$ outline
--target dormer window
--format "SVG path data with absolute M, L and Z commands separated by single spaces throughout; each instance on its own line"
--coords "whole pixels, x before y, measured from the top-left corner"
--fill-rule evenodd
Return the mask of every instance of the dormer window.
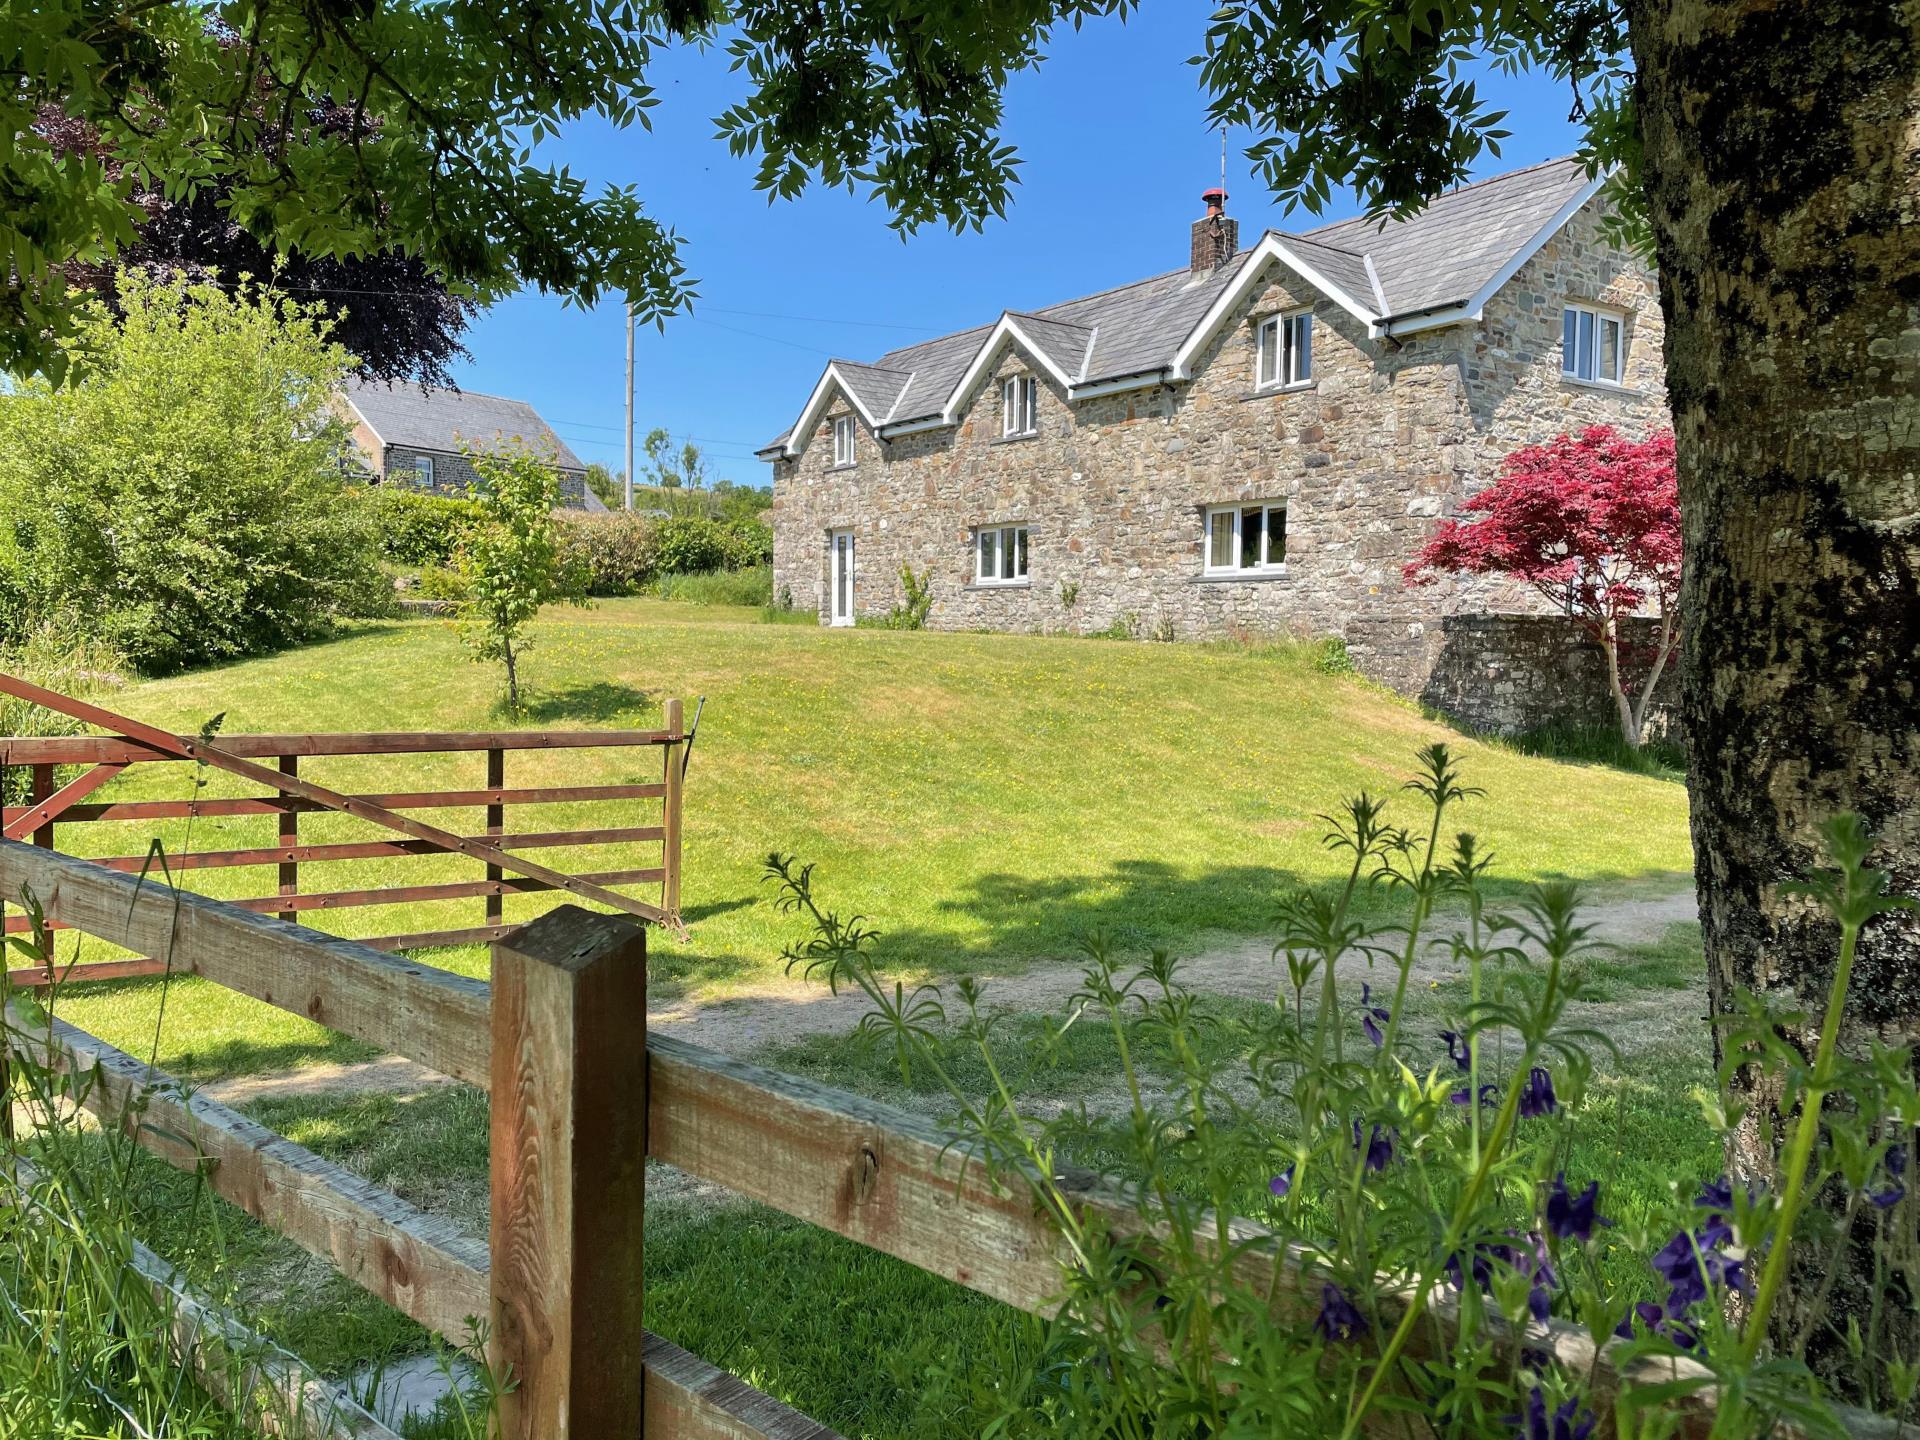
M 1564 378 L 1615 385 L 1623 383 L 1624 337 L 1624 315 L 1583 305 L 1566 305 L 1563 310 L 1563 339 L 1562 372 Z
M 855 464 L 856 419 L 850 415 L 835 417 L 833 424 L 834 464 L 836 468 L 849 467 Z
M 1261 322 L 1256 331 L 1257 368 L 1256 388 L 1265 389 L 1307 384 L 1312 378 L 1311 345 L 1312 311 L 1303 311 L 1272 316 Z
M 1009 378 L 1003 385 L 1003 438 L 1030 435 L 1037 432 L 1037 382 L 1031 375 Z

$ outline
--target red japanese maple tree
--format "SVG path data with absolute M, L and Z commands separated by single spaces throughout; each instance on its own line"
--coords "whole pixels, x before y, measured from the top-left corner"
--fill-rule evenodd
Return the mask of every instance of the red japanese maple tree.
M 1403 571 L 1409 584 L 1429 583 L 1440 573 L 1499 574 L 1524 582 L 1578 622 L 1602 648 L 1623 734 L 1636 747 L 1642 743 L 1647 706 L 1677 643 L 1682 544 L 1673 434 L 1667 429 L 1635 441 L 1604 425 L 1516 451 L 1505 459 L 1496 482 L 1464 502 L 1462 519 L 1447 519 Z M 1658 637 L 1651 667 L 1636 697 L 1629 697 L 1622 682 L 1622 620 L 1646 612 L 1658 619 Z

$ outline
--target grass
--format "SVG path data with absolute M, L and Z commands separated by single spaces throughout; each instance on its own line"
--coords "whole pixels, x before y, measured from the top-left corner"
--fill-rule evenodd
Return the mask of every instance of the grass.
M 881 963 L 898 971 L 933 974 L 1008 970 L 1072 954 L 1080 936 L 1101 927 L 1130 943 L 1197 950 L 1216 940 L 1258 933 L 1288 887 L 1329 882 L 1340 862 L 1323 847 L 1320 813 L 1360 788 L 1392 795 L 1409 776 L 1415 747 L 1444 738 L 1463 753 L 1469 780 L 1488 792 L 1458 814 L 1494 853 L 1505 885 L 1564 875 L 1601 888 L 1679 884 L 1690 864 L 1684 789 L 1674 781 L 1540 759 L 1457 735 L 1361 680 L 1326 674 L 1314 647 L 1103 644 L 1068 638 L 855 630 L 761 624 L 756 611 L 623 599 L 542 617 L 526 667 L 533 693 L 518 723 L 546 728 L 650 725 L 667 695 L 707 698 L 687 786 L 686 942 L 656 933 L 649 967 L 656 983 L 721 987 L 766 976 L 789 929 L 764 902 L 763 857 L 777 848 L 817 862 L 837 906 L 882 918 Z M 468 662 L 448 624 L 429 620 L 372 625 L 336 642 L 125 689 L 115 708 L 189 733 L 219 714 L 227 732 L 482 728 L 500 724 L 495 669 Z M 313 1026 L 185 985 L 165 1057 L 214 1070 L 244 1061 L 248 1048 L 285 1061 L 350 1053 Z M 380 789 L 479 784 L 481 756 L 311 759 L 301 773 L 335 787 Z M 652 779 L 653 753 L 556 751 L 510 755 L 509 785 Z M 303 886 L 337 888 L 471 878 L 464 860 L 419 858 L 303 866 Z M 314 913 L 324 927 L 360 935 L 478 923 L 480 900 Z M 173 850 L 271 843 L 271 820 L 247 817 L 160 825 L 159 836 Z M 79 1024 L 139 1035 L 153 1007 L 137 986 L 71 1000 Z M 186 797 L 195 782 L 189 766 L 135 766 L 102 797 Z M 141 852 L 148 829 L 93 824 L 61 830 L 62 847 L 93 854 Z M 608 809 L 550 806 L 511 810 L 508 824 L 548 829 L 610 820 Z M 563 869 L 649 864 L 646 846 L 540 852 Z M 262 893 L 266 871 L 195 871 L 191 886 L 213 894 Z M 347 816 L 303 816 L 302 838 L 324 842 L 368 833 Z M 478 950 L 430 957 L 471 973 L 486 963 Z M 526 918 L 554 901 L 510 896 L 508 919 Z M 248 793 L 248 786 L 213 773 L 204 794 Z M 440 822 L 479 829 L 480 814 L 443 811 Z
M 849 1436 L 965 1437 L 978 1434 L 993 1412 L 995 1363 L 1044 1343 L 1043 1326 L 952 1284 L 768 1209 L 731 1199 L 654 1166 L 648 1176 L 647 1302 L 648 1326 Z M 342 1372 L 371 1360 L 397 1360 L 428 1345 L 425 1332 L 287 1242 L 216 1201 L 217 1225 L 192 1204 L 193 1180 L 153 1161 L 142 1166 L 141 1202 L 157 1248 L 184 1261 L 202 1284 L 223 1288 L 263 1331 L 323 1369 Z M 259 1101 L 246 1108 L 255 1119 L 416 1203 L 486 1233 L 487 1100 L 472 1088 L 445 1085 L 418 1095 L 332 1095 Z M 1588 1099 L 1593 1114 L 1564 1164 L 1569 1177 L 1601 1177 L 1606 1211 L 1629 1235 L 1646 1224 L 1673 1184 L 1689 1193 L 1722 1163 L 1691 1092 L 1713 1083 L 1705 1047 L 1661 1043 L 1602 1065 Z M 1122 1174 L 1112 1035 L 1100 1024 L 1082 1023 L 1043 1055 L 1040 1016 L 1012 1015 L 996 1042 L 1015 1090 L 1038 1107 L 1086 1101 L 1094 1118 L 1068 1160 Z M 944 1115 L 947 1097 L 923 1079 L 904 1087 L 888 1049 L 816 1037 L 765 1056 L 768 1063 L 856 1092 Z M 1589 1005 L 1620 1001 L 1662 1006 L 1678 982 L 1698 988 L 1704 974 L 1697 926 L 1678 926 L 1658 943 L 1626 948 L 1589 989 Z M 1250 1002 L 1209 997 L 1201 1007 L 1216 1024 L 1200 1032 L 1213 1058 L 1228 1062 L 1243 1043 L 1235 1023 L 1253 1019 L 1260 1008 Z M 956 1050 L 953 1071 L 961 1086 L 985 1088 L 978 1062 Z M 1652 1271 L 1618 1258 L 1612 1270 L 1655 1290 Z M 1422 998 L 1410 1033 L 1422 1034 L 1437 1002 Z M 1262 1177 L 1250 1177 L 1249 1213 L 1257 1213 Z
M 772 606 L 773 597 L 771 564 L 767 564 L 731 571 L 724 570 L 663 576 L 654 584 L 654 594 L 658 599 L 705 605 L 721 605 L 739 607 Z

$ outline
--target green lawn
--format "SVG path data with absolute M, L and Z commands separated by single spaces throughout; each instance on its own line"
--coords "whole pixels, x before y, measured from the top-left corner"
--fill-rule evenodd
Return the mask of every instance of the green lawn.
M 1131 942 L 1197 950 L 1211 938 L 1260 934 L 1286 888 L 1327 881 L 1339 868 L 1316 817 L 1353 791 L 1397 792 L 1418 745 L 1445 738 L 1463 751 L 1469 780 L 1487 791 L 1452 817 L 1493 849 L 1504 884 L 1567 875 L 1599 888 L 1679 884 L 1690 863 L 1684 787 L 1670 780 L 1539 758 L 1462 738 L 1363 680 L 1321 674 L 1308 646 L 1223 647 L 765 625 L 753 611 L 631 600 L 547 613 L 526 666 L 534 694 L 522 724 L 547 728 L 652 725 L 666 696 L 707 699 L 686 793 L 685 943 L 655 931 L 650 969 L 657 985 L 721 986 L 768 973 L 792 928 L 766 904 L 761 861 L 774 848 L 819 862 L 824 892 L 837 908 L 866 913 L 883 931 L 881 963 L 905 971 L 1003 970 L 1073 953 L 1078 937 L 1100 926 Z M 227 732 L 496 727 L 497 671 L 469 662 L 443 621 L 375 625 L 332 643 L 123 690 L 109 705 L 187 732 L 222 714 Z M 185 1068 L 215 1074 L 255 1051 L 258 1064 L 358 1053 L 317 1030 L 186 986 L 175 993 Z M 302 774 L 343 789 L 479 785 L 482 756 L 309 759 Z M 512 753 L 510 786 L 654 779 L 653 751 Z M 313 913 L 316 924 L 360 935 L 480 923 L 481 900 Z M 472 878 L 468 861 L 422 858 L 303 866 L 306 889 Z M 169 847 L 270 844 L 270 817 L 160 826 Z M 104 797 L 185 796 L 195 782 L 188 766 L 146 766 L 114 782 Z M 132 985 L 106 1015 L 79 999 L 76 1018 L 131 1041 L 152 1018 Z M 63 849 L 139 854 L 146 830 L 100 824 L 61 831 Z M 580 870 L 647 864 L 658 847 L 539 851 L 537 859 Z M 262 871 L 195 871 L 190 885 L 214 894 L 265 893 L 273 877 Z M 565 828 L 588 817 L 578 806 L 510 809 L 508 828 Z M 370 830 L 345 816 L 302 817 L 303 839 L 355 838 Z M 438 954 L 435 962 L 477 972 L 486 958 L 479 950 Z M 553 899 L 510 897 L 508 918 L 528 917 Z M 479 830 L 479 813 L 435 811 L 440 823 Z M 249 787 L 213 774 L 205 794 L 249 793 Z
M 904 973 L 1011 970 L 1073 956 L 1089 928 L 1185 951 L 1265 933 L 1279 894 L 1341 873 L 1318 816 L 1358 789 L 1397 793 L 1418 745 L 1447 738 L 1485 792 L 1451 817 L 1495 852 L 1500 887 L 1567 875 L 1601 892 L 1677 887 L 1689 865 L 1684 789 L 1672 779 L 1535 757 L 1462 738 L 1364 681 L 1321 673 L 1308 646 L 1214 647 L 766 625 L 747 611 L 626 600 L 547 616 L 527 666 L 535 694 L 522 723 L 546 728 L 652 725 L 663 697 L 708 698 L 687 790 L 686 904 L 691 940 L 650 933 L 656 989 L 725 990 L 770 974 L 796 926 L 769 906 L 760 864 L 776 848 L 819 862 L 826 900 L 884 929 L 880 963 Z M 995 1383 L 992 1355 L 1040 1343 L 1037 1325 L 950 1284 L 768 1211 L 669 1188 L 649 1206 L 649 1325 L 852 1436 L 977 1434 Z M 221 712 L 227 732 L 497 727 L 495 673 L 467 662 L 444 624 L 379 624 L 327 645 L 121 691 L 110 705 L 189 732 Z M 143 1165 L 156 1246 L 238 1298 L 275 1335 L 324 1369 L 419 1349 L 418 1329 L 291 1245 L 218 1204 L 191 1204 L 191 1178 Z M 264 1123 L 423 1205 L 483 1228 L 486 1098 L 453 1086 L 411 1099 L 383 1094 L 263 1101 L 248 1108 Z M 192 1079 L 370 1056 L 369 1046 L 193 979 L 69 988 L 58 1003 L 76 1023 Z M 1621 1119 L 1591 1132 L 1579 1169 L 1613 1177 L 1616 1212 L 1630 1221 L 1670 1176 L 1705 1171 L 1714 1163 L 1687 1086 L 1708 1080 L 1703 1052 L 1646 1052 L 1600 1081 Z M 939 1110 L 940 1096 L 904 1090 L 888 1060 L 821 1038 L 756 1057 L 855 1090 Z M 480 756 L 309 760 L 302 773 L 344 789 L 478 785 Z M 1683 933 L 1622 957 L 1595 998 L 1625 1003 L 1699 980 L 1698 936 Z M 534 752 L 509 756 L 510 786 L 651 779 L 652 752 Z M 1016 1085 L 1041 1103 L 1087 1095 L 1112 1078 L 1108 1039 L 1089 1025 L 1049 1064 L 1021 1068 Z M 327 913 L 311 917 L 350 935 L 479 923 L 479 900 Z M 435 859 L 303 866 L 306 888 L 406 883 L 471 875 L 465 862 Z M 270 819 L 165 826 L 172 848 L 268 843 Z M 185 795 L 195 781 L 186 767 L 152 766 L 116 781 L 108 796 Z M 63 847 L 138 854 L 145 837 L 103 826 L 63 831 Z M 190 878 L 212 894 L 261 893 L 271 874 L 211 871 Z M 367 830 L 343 817 L 303 817 L 303 839 L 348 839 Z M 648 857 L 543 851 L 565 869 L 616 868 Z M 509 812 L 509 828 L 570 828 L 582 810 Z M 436 952 L 433 962 L 483 975 L 483 950 Z M 1038 1021 L 1012 1016 L 1007 1041 L 1022 1055 Z M 1249 1013 L 1248 1001 L 1208 1001 L 1223 1020 Z M 455 828 L 479 829 L 479 813 L 436 812 Z M 554 901 L 510 899 L 510 919 Z M 246 793 L 215 774 L 206 793 Z M 1081 1159 L 1104 1161 L 1097 1132 Z

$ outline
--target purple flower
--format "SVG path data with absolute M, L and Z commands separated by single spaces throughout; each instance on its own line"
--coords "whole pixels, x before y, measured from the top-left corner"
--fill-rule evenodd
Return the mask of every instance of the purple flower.
M 1449 1056 L 1460 1071 L 1466 1072 L 1471 1069 L 1471 1049 L 1465 1036 L 1450 1030 L 1443 1030 L 1440 1034 L 1447 1047 Z
M 1369 1327 L 1365 1317 L 1337 1285 L 1328 1283 L 1323 1286 L 1323 1303 L 1314 1323 L 1314 1329 L 1328 1341 L 1348 1341 L 1366 1333 Z
M 1391 1135 L 1383 1132 L 1383 1127 L 1375 1123 L 1365 1147 L 1365 1169 L 1370 1172 L 1382 1172 L 1393 1159 L 1393 1139 Z M 1356 1153 L 1362 1151 L 1361 1122 L 1357 1117 L 1352 1123 L 1352 1147 Z
M 1384 1023 L 1390 1020 L 1389 1011 L 1372 1003 L 1369 984 L 1363 983 L 1361 1012 L 1362 1028 L 1368 1039 L 1376 1047 L 1383 1045 L 1384 1037 L 1377 1022 Z
M 1498 1088 L 1496 1084 L 1489 1083 L 1481 1085 L 1479 1093 L 1479 1103 L 1483 1106 L 1496 1105 L 1498 1101 Z M 1464 1106 L 1469 1103 L 1470 1093 L 1469 1087 L 1462 1087 L 1449 1094 L 1449 1100 L 1452 1104 Z
M 1538 1118 L 1552 1113 L 1558 1107 L 1550 1073 L 1542 1067 L 1534 1067 L 1530 1071 L 1521 1091 L 1518 1108 L 1521 1118 Z
M 1275 1198 L 1284 1198 L 1289 1192 L 1293 1183 L 1296 1165 L 1290 1164 L 1283 1172 L 1274 1176 L 1270 1179 L 1269 1186 L 1270 1191 Z
M 1531 1282 L 1528 1298 L 1528 1310 L 1535 1320 L 1543 1324 L 1548 1320 L 1551 1309 L 1551 1291 L 1558 1282 L 1543 1240 L 1537 1233 L 1514 1237 L 1520 1244 L 1484 1243 L 1476 1245 L 1465 1267 L 1458 1253 L 1449 1257 L 1446 1266 L 1450 1280 L 1457 1289 L 1465 1288 L 1465 1272 L 1470 1269 L 1473 1281 L 1481 1292 L 1491 1295 L 1496 1267 L 1526 1274 Z
M 1655 1302 L 1643 1301 L 1636 1304 L 1616 1329 L 1615 1334 L 1622 1338 L 1633 1339 L 1636 1318 L 1647 1332 L 1665 1338 L 1682 1351 L 1692 1351 L 1699 1343 L 1698 1332 L 1684 1319 L 1682 1310 L 1671 1310 Z
M 1598 1181 L 1592 1181 L 1577 1197 L 1568 1191 L 1563 1172 L 1556 1175 L 1548 1195 L 1545 1216 L 1548 1229 L 1559 1239 L 1572 1239 L 1584 1244 L 1590 1239 L 1596 1226 L 1609 1227 L 1613 1222 L 1597 1213 Z
M 1682 1230 L 1652 1258 L 1651 1266 L 1671 1287 L 1667 1308 L 1670 1314 L 1677 1315 L 1691 1305 L 1707 1299 L 1710 1284 L 1745 1292 L 1746 1284 L 1743 1261 L 1726 1256 L 1720 1248 L 1731 1235 L 1730 1229 L 1720 1222 L 1717 1237 L 1713 1223 L 1698 1233 Z
M 1879 1191 L 1866 1191 L 1866 1198 L 1878 1208 L 1887 1209 L 1898 1203 L 1905 1195 L 1905 1189 L 1902 1183 L 1909 1163 L 1909 1147 L 1904 1143 L 1897 1143 L 1889 1146 L 1883 1158 L 1883 1166 L 1889 1182 Z
M 1530 1391 L 1523 1414 L 1505 1417 L 1523 1440 L 1588 1440 L 1596 1426 L 1596 1418 L 1591 1410 L 1581 1406 L 1577 1398 L 1570 1398 L 1549 1413 L 1543 1391 L 1537 1386 Z

